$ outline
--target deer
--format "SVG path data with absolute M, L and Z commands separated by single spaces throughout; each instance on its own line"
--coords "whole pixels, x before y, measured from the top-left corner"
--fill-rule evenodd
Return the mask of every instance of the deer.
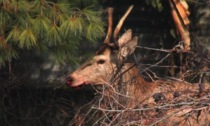
M 99 87 L 103 87 L 103 91 L 100 91 L 100 94 L 103 95 L 102 105 L 99 108 L 100 110 L 105 112 L 107 111 L 112 112 L 105 107 L 111 108 L 117 111 L 125 110 L 124 115 L 132 121 L 127 125 L 135 124 L 144 125 L 175 125 L 184 126 L 191 125 L 189 126 L 206 125 L 210 125 L 210 121 L 209 104 L 210 100 L 209 93 L 210 86 L 208 84 L 204 84 L 205 88 L 201 91 L 201 89 L 198 84 L 193 84 L 183 81 L 175 81 L 157 80 L 149 82 L 144 79 L 140 74 L 135 62 L 129 62 L 127 57 L 133 54 L 138 43 L 138 36 L 132 36 L 132 29 L 125 30 L 127 31 L 117 39 L 117 36 L 120 28 L 125 19 L 130 12 L 134 6 L 130 6 L 124 15 L 120 20 L 114 32 L 114 43 L 110 42 L 112 27 L 111 29 L 112 24 L 110 20 L 113 11 L 111 7 L 108 11 L 109 28 L 108 32 L 103 44 L 96 53 L 93 57 L 88 60 L 77 69 L 68 75 L 66 82 L 67 85 L 74 88 L 84 85 L 91 85 Z M 200 96 L 201 92 L 206 94 L 204 99 L 207 100 L 206 105 L 201 105 L 203 109 L 196 109 L 192 107 L 181 106 L 182 101 L 190 101 L 194 103 L 192 99 L 198 99 L 204 97 Z M 180 101 L 178 106 L 169 105 L 163 112 L 152 112 L 151 113 L 152 109 L 148 109 L 154 106 L 162 104 L 163 102 L 174 103 L 174 101 Z M 133 111 L 146 106 L 150 114 L 145 117 L 141 116 L 141 119 L 138 120 L 129 118 L 134 115 Z M 117 120 L 118 115 L 112 115 L 111 119 L 110 124 Z M 160 116 L 165 118 L 161 120 L 156 120 Z M 125 122 L 120 125 L 126 125 Z M 102 100 L 99 97 L 98 101 Z M 115 102 L 118 105 L 114 105 Z

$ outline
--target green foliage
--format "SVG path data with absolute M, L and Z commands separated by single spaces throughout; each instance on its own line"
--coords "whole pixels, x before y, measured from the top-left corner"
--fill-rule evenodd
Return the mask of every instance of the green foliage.
M 146 0 L 147 4 L 153 5 L 151 6 L 156 9 L 160 12 L 163 10 L 162 0 Z
M 16 0 L 12 1 L 8 0 L 0 1 L 0 61 L 0 66 L 4 65 L 6 62 L 18 57 L 17 53 L 21 50 L 32 50 L 36 53 L 46 52 L 51 53 L 58 57 L 58 61 L 66 62 L 76 58 L 76 54 L 73 52 L 77 51 L 79 43 L 82 38 L 86 38 L 90 44 L 94 44 L 99 37 L 101 37 L 104 32 L 104 24 L 101 20 L 99 10 L 98 12 L 97 7 L 92 4 L 97 4 L 95 0 L 83 1 L 53 0 Z
M 36 38 L 35 35 L 34 35 L 32 30 L 29 28 L 28 29 L 24 29 L 23 31 L 19 37 L 19 47 L 21 48 L 25 48 L 29 49 L 34 46 L 35 46 L 37 41 L 36 42 Z

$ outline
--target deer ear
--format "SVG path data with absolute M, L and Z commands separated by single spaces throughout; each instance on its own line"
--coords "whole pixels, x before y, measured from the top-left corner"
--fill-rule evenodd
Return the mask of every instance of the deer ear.
M 132 36 L 132 30 L 130 29 L 128 30 L 119 38 L 117 43 L 119 47 L 121 47 L 127 43 L 127 42 L 131 40 Z
M 135 37 L 131 40 L 127 42 L 122 46 L 120 47 L 119 54 L 119 58 L 122 59 L 126 58 L 126 57 L 134 52 L 138 42 L 138 37 L 137 36 Z
M 111 52 L 112 51 L 108 48 L 106 48 L 103 53 L 103 55 L 110 56 Z

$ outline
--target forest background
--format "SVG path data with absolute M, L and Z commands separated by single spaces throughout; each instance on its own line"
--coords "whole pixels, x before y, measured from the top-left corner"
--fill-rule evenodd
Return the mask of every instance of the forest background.
M 191 16 L 189 17 L 191 22 L 189 29 L 191 37 L 191 50 L 186 54 L 179 54 L 175 53 L 159 64 L 152 65 L 162 60 L 167 54 L 160 51 L 155 51 L 151 49 L 171 49 L 179 43 L 179 38 L 176 33 L 168 3 L 163 0 L 150 0 L 134 1 L 130 2 L 125 0 L 119 3 L 117 1 L 109 2 L 109 0 L 101 1 L 97 0 L 19 0 L 1 0 L 0 3 L 0 103 L 0 123 L 2 126 L 13 125 L 20 126 L 35 125 L 67 125 L 72 118 L 75 112 L 75 106 L 80 106 L 89 101 L 93 96 L 92 89 L 86 88 L 77 91 L 65 86 L 65 77 L 83 61 L 92 55 L 101 43 L 106 34 L 107 19 L 105 11 L 107 6 L 112 6 L 116 8 L 114 21 L 114 25 L 130 4 L 134 4 L 135 8 L 124 24 L 122 32 L 130 28 L 140 37 L 139 46 L 148 48 L 139 48 L 136 53 L 138 57 L 137 60 L 141 62 L 142 69 L 150 67 L 152 72 L 149 72 L 151 76 L 160 78 L 169 76 L 184 79 L 190 82 L 198 82 L 202 76 L 202 80 L 209 82 L 210 48 L 210 2 L 205 0 L 187 0 L 190 7 Z

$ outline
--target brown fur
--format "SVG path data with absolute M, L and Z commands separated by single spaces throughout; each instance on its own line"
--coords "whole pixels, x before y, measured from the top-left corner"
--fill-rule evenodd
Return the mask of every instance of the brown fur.
M 153 125 L 187 126 L 210 125 L 210 121 L 209 106 L 210 101 L 209 94 L 210 86 L 206 84 L 204 89 L 202 97 L 200 94 L 199 86 L 185 82 L 176 82 L 166 81 L 160 80 L 152 82 L 146 82 L 139 74 L 139 72 L 135 65 L 131 63 L 125 63 L 127 56 L 131 54 L 134 50 L 137 43 L 138 38 L 133 38 L 132 40 L 128 40 L 125 38 L 131 38 L 131 30 L 129 30 L 118 40 L 119 50 L 116 55 L 114 50 L 108 46 L 103 46 L 93 58 L 84 64 L 70 75 L 67 81 L 67 85 L 74 87 L 80 86 L 86 84 L 100 85 L 103 86 L 103 90 L 101 91 L 102 97 L 99 99 L 100 103 L 96 101 L 97 106 L 100 111 L 104 114 L 105 112 L 111 119 L 110 124 L 115 122 L 117 124 L 126 124 L 117 118 L 121 114 L 120 118 L 126 120 L 131 120 L 126 122 L 132 124 L 133 121 L 135 124 L 144 125 Z M 110 108 L 114 111 L 115 110 L 126 110 L 119 114 L 111 114 L 107 112 Z M 116 61 L 111 58 L 114 54 L 116 58 L 117 57 Z M 197 102 L 197 101 L 202 100 L 205 104 Z M 141 111 L 137 111 L 137 108 L 141 108 Z M 163 108 L 162 110 L 161 105 Z

